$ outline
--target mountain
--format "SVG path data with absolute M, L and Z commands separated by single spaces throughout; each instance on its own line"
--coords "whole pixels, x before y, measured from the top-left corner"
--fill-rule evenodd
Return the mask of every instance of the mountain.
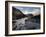
M 12 7 L 12 13 L 13 17 L 12 15 L 13 19 L 22 19 L 20 18 L 28 17 L 22 13 L 19 9 Z

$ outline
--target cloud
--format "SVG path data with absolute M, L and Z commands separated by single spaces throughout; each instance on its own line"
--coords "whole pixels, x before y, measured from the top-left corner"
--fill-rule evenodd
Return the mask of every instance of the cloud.
M 16 9 L 20 9 L 20 10 L 24 8 L 18 8 Z
M 39 9 L 36 9 L 31 13 L 35 16 L 40 14 L 40 10 Z
M 23 14 L 33 14 L 33 16 L 39 15 L 40 14 L 40 10 L 38 9 L 34 9 L 32 12 L 26 11 L 23 12 Z

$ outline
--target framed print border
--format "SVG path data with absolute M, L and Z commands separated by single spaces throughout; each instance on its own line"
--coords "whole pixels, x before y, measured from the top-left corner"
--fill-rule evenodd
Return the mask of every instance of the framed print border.
M 16 36 L 21 35 L 30 35 L 41 34 L 45 34 L 45 3 L 35 2 L 26 2 L 22 1 L 24 2 L 20 1 L 5 1 L 5 36 L 14 36 L 18 35 Z M 8 32 L 9 31 L 8 28 L 8 2 L 12 2 L 16 3 L 14 2 L 21 3 L 27 3 L 31 4 L 29 3 L 36 4 L 42 4 L 43 6 L 43 13 L 44 11 L 43 18 L 43 22 L 44 20 L 43 25 L 43 32 L 42 33 L 38 32 L 40 33 L 32 33 L 20 34 L 13 34 L 9 35 Z

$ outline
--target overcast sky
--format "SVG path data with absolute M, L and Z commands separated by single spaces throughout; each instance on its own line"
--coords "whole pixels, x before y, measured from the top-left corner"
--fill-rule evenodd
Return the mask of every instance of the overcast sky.
M 36 13 L 34 12 L 40 13 L 40 7 L 24 7 L 16 6 L 18 7 L 14 7 L 16 8 L 23 12 L 25 14 Z

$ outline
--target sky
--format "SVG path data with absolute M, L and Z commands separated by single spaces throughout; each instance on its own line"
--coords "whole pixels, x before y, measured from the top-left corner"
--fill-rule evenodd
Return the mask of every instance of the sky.
M 18 10 L 22 11 L 23 14 L 30 14 L 33 13 L 31 14 L 38 13 L 36 14 L 40 13 L 40 7 L 23 7 L 17 6 L 14 8 L 20 9 Z

